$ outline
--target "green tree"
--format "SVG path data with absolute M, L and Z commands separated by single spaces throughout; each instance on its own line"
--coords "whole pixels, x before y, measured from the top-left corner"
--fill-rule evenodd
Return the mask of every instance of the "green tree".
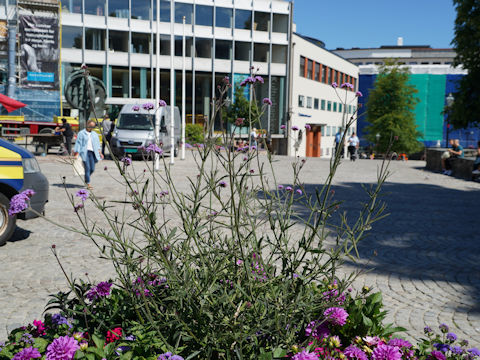
M 408 69 L 402 68 L 392 62 L 388 62 L 381 67 L 373 88 L 370 92 L 369 98 L 367 104 L 366 119 L 369 124 L 365 129 L 367 133 L 366 138 L 372 143 L 376 144 L 378 152 L 383 153 L 387 150 L 391 140 L 394 140 L 391 150 L 401 153 L 411 153 L 419 150 L 421 146 L 417 139 L 422 135 L 417 129 L 414 112 L 413 111 L 418 100 L 415 96 L 417 92 L 416 88 L 408 83 L 409 77 L 409 73 Z
M 258 107 L 255 101 L 252 101 L 250 108 L 250 104 L 249 99 L 247 99 L 244 93 L 244 88 L 236 85 L 235 90 L 235 100 L 229 108 L 224 113 L 224 120 L 231 123 L 235 124 L 238 118 L 244 119 L 243 126 L 249 126 L 249 116 L 251 113 L 251 119 L 256 119 L 259 111 Z M 257 124 L 252 124 L 253 127 Z
M 480 2 L 477 0 L 453 0 L 457 13 L 454 30 L 455 34 L 452 44 L 456 52 L 456 57 L 454 61 L 455 66 L 461 65 L 468 70 L 468 74 L 462 77 L 457 88 L 457 92 L 453 94 L 455 99 L 454 103 L 448 111 L 449 121 L 455 128 L 464 128 L 468 126 L 478 126 L 480 123 L 480 83 L 478 80 L 480 76 Z

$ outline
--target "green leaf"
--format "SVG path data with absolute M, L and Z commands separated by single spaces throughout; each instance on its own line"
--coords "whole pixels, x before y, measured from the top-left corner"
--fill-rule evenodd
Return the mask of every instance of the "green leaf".
M 48 345 L 48 341 L 46 339 L 40 338 L 35 338 L 33 346 L 38 349 L 40 353 L 43 353 Z
M 370 327 L 374 324 L 373 323 L 372 320 L 364 315 L 362 317 L 362 321 L 365 326 Z
M 103 349 L 104 343 L 105 345 L 105 341 L 104 339 L 100 337 L 93 333 L 92 338 L 97 348 L 102 349 Z
M 287 351 L 284 349 L 280 348 L 276 348 L 273 353 L 273 357 L 276 358 L 283 358 L 287 355 Z

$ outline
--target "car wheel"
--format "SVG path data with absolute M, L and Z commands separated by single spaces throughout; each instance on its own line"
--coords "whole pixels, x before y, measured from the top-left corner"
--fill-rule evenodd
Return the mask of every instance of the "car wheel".
M 4 245 L 11 237 L 15 229 L 16 225 L 16 216 L 9 216 L 8 211 L 10 205 L 10 201 L 5 195 L 0 193 L 0 246 Z

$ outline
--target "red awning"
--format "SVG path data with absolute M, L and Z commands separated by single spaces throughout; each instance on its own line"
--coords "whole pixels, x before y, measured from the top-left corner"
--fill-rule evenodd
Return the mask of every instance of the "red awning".
M 26 106 L 27 105 L 19 101 L 13 99 L 9 97 L 2 94 L 0 94 L 0 104 L 4 106 L 5 108 L 9 113 L 16 110 Z

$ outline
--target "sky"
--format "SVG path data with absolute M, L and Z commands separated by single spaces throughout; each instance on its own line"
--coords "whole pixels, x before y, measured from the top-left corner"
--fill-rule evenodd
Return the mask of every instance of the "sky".
M 433 48 L 452 48 L 451 44 L 454 34 L 454 23 L 456 15 L 452 0 L 306 0 L 294 0 L 294 21 L 297 27 L 296 32 L 322 40 L 326 45 L 327 49 L 360 47 L 361 48 L 378 47 L 382 45 L 397 45 L 397 37 L 403 37 L 403 45 L 429 45 Z

